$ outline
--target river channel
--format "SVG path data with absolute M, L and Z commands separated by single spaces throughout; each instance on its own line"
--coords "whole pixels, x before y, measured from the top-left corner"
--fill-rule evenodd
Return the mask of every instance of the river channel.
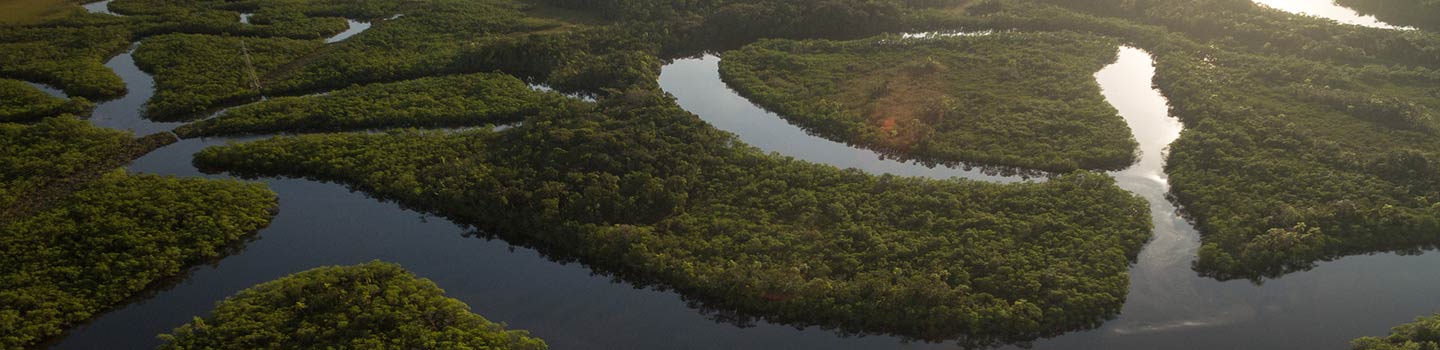
M 1394 26 L 1379 20 L 1373 16 L 1360 14 L 1354 10 L 1337 4 L 1330 0 L 1251 0 L 1256 3 L 1280 10 L 1288 12 L 1334 20 L 1340 23 L 1387 29 L 1409 29 L 1408 27 Z
M 534 251 L 497 241 L 469 237 L 460 225 L 353 192 L 341 185 L 286 178 L 259 179 L 280 195 L 280 211 L 272 223 L 241 251 L 214 263 L 194 268 L 176 283 L 105 314 L 67 334 L 53 349 L 152 349 L 160 342 L 154 337 L 209 311 L 216 302 L 245 288 L 313 267 L 362 263 L 377 259 L 396 263 L 437 284 L 487 318 L 529 331 L 558 349 L 953 349 L 953 344 L 908 343 L 886 336 L 847 338 L 814 327 L 803 329 L 763 322 L 745 327 L 716 321 L 692 308 L 674 293 L 641 289 L 594 274 L 581 265 L 554 263 Z M 1134 167 L 1112 174 L 1124 188 L 1150 201 L 1156 231 L 1132 270 L 1129 298 L 1120 316 L 1096 329 L 1035 342 L 1036 349 L 1343 349 L 1351 337 L 1382 334 L 1390 327 L 1440 309 L 1440 253 L 1409 256 L 1382 254 L 1348 257 L 1257 285 L 1244 281 L 1217 282 L 1189 270 L 1199 243 L 1196 232 L 1164 197 L 1169 188 L 1162 170 L 1165 147 L 1182 133 L 1180 124 L 1167 115 L 1164 97 L 1150 85 L 1153 69 L 1149 55 L 1140 49 L 1121 48 L 1119 60 L 1095 75 L 1106 99 L 1120 111 L 1141 146 L 1142 158 Z M 800 159 L 870 172 L 941 178 L 962 177 L 985 181 L 1038 181 L 882 159 L 876 153 L 810 135 L 732 92 L 719 78 L 717 56 L 678 60 L 664 67 L 659 83 L 686 109 L 753 146 Z M 106 63 L 129 84 L 129 96 L 99 105 L 92 123 L 145 134 L 172 129 L 175 125 L 143 121 L 138 108 L 153 92 L 153 81 L 125 54 Z M 213 138 L 182 141 L 151 153 L 128 166 L 130 172 L 225 179 L 229 176 L 202 174 L 191 165 L 192 155 L 205 147 L 255 138 Z

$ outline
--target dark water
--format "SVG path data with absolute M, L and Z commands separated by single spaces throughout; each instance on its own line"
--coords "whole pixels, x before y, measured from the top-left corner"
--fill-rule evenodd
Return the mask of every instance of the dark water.
M 63 98 L 67 99 L 70 97 L 65 92 L 55 87 L 49 85 L 31 82 L 25 82 L 25 83 L 51 96 L 59 98 Z
M 54 349 L 147 349 L 159 344 L 154 337 L 209 311 L 216 302 L 245 288 L 310 268 L 380 260 L 398 263 L 437 284 L 481 314 L 546 339 L 554 349 L 953 349 L 950 344 L 906 344 L 893 337 L 842 338 L 824 330 L 762 324 L 746 328 L 715 322 L 688 306 L 675 293 L 641 290 L 594 275 L 582 266 L 552 263 L 530 249 L 513 249 L 503 242 L 464 237 L 466 231 L 458 225 L 348 191 L 343 186 L 296 179 L 262 179 L 280 195 L 281 208 L 273 223 L 242 251 L 211 266 L 196 267 L 183 281 L 142 301 L 121 307 L 70 333 Z M 1149 199 L 1156 214 L 1156 239 L 1147 246 L 1133 272 L 1131 295 L 1122 316 L 1098 329 L 1036 343 L 1038 349 L 1341 349 L 1350 337 L 1383 333 L 1389 327 L 1440 308 L 1440 254 L 1405 257 L 1386 254 L 1346 258 L 1257 286 L 1244 282 L 1221 283 L 1197 277 L 1188 267 L 1197 245 L 1194 232 L 1162 197 L 1167 187 L 1159 167 L 1163 147 L 1179 133 L 1179 125 L 1165 115 L 1164 101 L 1150 86 L 1150 61 L 1141 50 L 1125 49 L 1121 61 L 1096 75 L 1108 98 L 1125 116 L 1145 152 L 1140 165 L 1115 174 L 1124 187 Z M 719 81 L 715 57 L 678 61 L 665 67 L 660 83 L 687 109 L 755 146 L 798 158 L 873 172 L 935 177 L 963 176 L 991 181 L 1023 181 L 959 169 L 932 168 L 880 159 L 875 153 L 810 136 L 735 95 Z M 138 107 L 150 94 L 151 81 L 122 56 L 109 62 L 131 85 L 131 96 L 101 106 L 94 123 L 148 133 L 174 127 L 139 120 Z M 143 157 L 129 167 L 132 172 L 218 178 L 226 176 L 201 174 L 189 164 L 193 153 L 207 146 L 248 140 L 186 140 Z
M 1199 276 L 1189 268 L 1199 245 L 1196 232 L 1164 197 L 1168 189 L 1162 167 L 1164 150 L 1182 131 L 1177 121 L 1167 115 L 1166 100 L 1149 84 L 1154 72 L 1150 56 L 1140 49 L 1122 48 L 1118 62 L 1095 74 L 1107 100 L 1120 111 L 1140 145 L 1143 159 L 1128 170 L 1113 173 L 1122 187 L 1150 201 L 1155 228 L 1153 240 L 1146 246 L 1133 270 L 1129 297 L 1120 317 L 1093 331 L 1073 333 L 1034 344 L 1036 349 L 1343 349 L 1353 337 L 1382 334 L 1390 327 L 1440 310 L 1440 254 L 1405 256 L 1389 254 L 1350 257 L 1322 264 L 1312 271 L 1296 273 L 1257 286 L 1245 281 L 1220 282 Z M 718 78 L 718 57 L 710 56 L 698 59 L 682 60 L 668 66 L 661 78 L 661 87 L 675 95 L 681 105 L 717 127 L 737 134 L 748 144 L 801 159 L 863 169 L 870 172 L 934 177 L 975 176 L 911 167 L 875 160 L 875 153 L 812 137 L 731 92 Z
M 122 78 L 129 90 L 126 95 L 118 99 L 99 103 L 89 120 L 95 125 L 108 128 L 131 131 L 140 136 L 171 130 L 185 123 L 162 123 L 145 120 L 139 116 L 145 102 L 154 95 L 154 80 L 150 75 L 140 70 L 136 65 L 132 56 L 133 46 L 130 50 L 109 60 L 106 65 Z

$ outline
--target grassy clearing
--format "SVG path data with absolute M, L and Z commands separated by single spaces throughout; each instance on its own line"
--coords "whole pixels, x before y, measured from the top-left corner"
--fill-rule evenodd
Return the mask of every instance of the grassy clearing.
M 63 17 L 68 14 L 79 9 L 71 0 L 0 0 L 0 25 L 20 25 L 37 23 L 45 20 Z

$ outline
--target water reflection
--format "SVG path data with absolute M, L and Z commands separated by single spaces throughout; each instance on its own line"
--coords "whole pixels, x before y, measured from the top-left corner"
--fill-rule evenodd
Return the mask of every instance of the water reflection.
M 1407 27 L 1394 26 L 1381 21 L 1370 15 L 1362 15 L 1352 9 L 1338 5 L 1331 0 L 1251 0 L 1256 3 L 1273 8 L 1288 12 L 1335 20 L 1341 23 L 1387 29 L 1412 29 Z
M 163 123 L 144 120 L 139 115 L 146 101 L 154 95 L 154 81 L 151 75 L 140 70 L 133 59 L 134 46 L 130 50 L 107 61 L 105 65 L 121 77 L 127 87 L 127 94 L 120 98 L 114 100 L 102 102 L 98 104 L 90 120 L 95 125 L 108 128 L 133 131 L 137 135 L 141 136 L 159 132 L 166 132 L 184 123 Z
M 947 178 L 957 177 L 992 182 L 1010 182 L 1025 181 L 1026 177 L 1010 176 L 1016 172 L 1011 169 L 995 168 L 932 166 L 898 160 L 894 157 L 810 135 L 803 129 L 789 123 L 738 95 L 720 80 L 718 69 L 719 57 L 707 55 L 701 58 L 678 60 L 664 67 L 660 82 L 661 88 L 675 96 L 682 107 L 720 129 L 734 133 L 744 142 L 768 152 L 775 152 L 798 159 L 845 168 L 854 168 L 877 174 Z
M 359 21 L 346 18 L 348 28 L 344 31 L 324 40 L 327 44 L 340 42 L 369 29 L 372 25 L 372 23 L 368 21 Z
M 1312 270 L 1290 274 L 1258 286 L 1245 281 L 1221 282 L 1200 276 L 1189 267 L 1199 246 L 1198 234 L 1165 197 L 1168 187 L 1163 169 L 1164 149 L 1181 134 L 1180 123 L 1168 116 L 1165 98 L 1152 87 L 1153 64 L 1147 52 L 1132 48 L 1123 48 L 1116 63 L 1095 74 L 1105 97 L 1124 116 L 1142 150 L 1140 162 L 1125 171 L 1113 172 L 1120 186 L 1149 200 L 1155 233 L 1132 268 L 1130 292 L 1121 314 L 1097 329 L 1034 342 L 1034 349 L 1341 349 L 1354 337 L 1384 334 L 1389 327 L 1440 309 L 1440 253 L 1406 257 L 1390 253 L 1348 257 L 1323 264 Z M 950 174 L 907 164 L 872 162 L 863 150 L 839 150 L 842 145 L 807 134 L 734 94 L 718 78 L 717 57 L 680 60 L 664 68 L 660 86 L 677 97 L 680 104 L 718 128 L 736 133 L 743 140 L 764 149 L 807 160 L 880 173 L 893 173 L 944 178 Z
M 83 4 L 82 7 L 87 11 L 91 13 L 114 15 L 119 16 L 119 15 L 109 10 L 109 4 L 114 0 L 106 0 L 102 1 Z
M 58 88 L 49 85 L 31 82 L 26 81 L 25 83 L 49 95 L 54 97 L 68 99 L 69 95 L 62 90 Z
M 152 298 L 118 308 L 71 332 L 55 349 L 145 349 L 157 346 L 156 336 L 209 311 L 217 302 L 241 289 L 313 267 L 355 264 L 377 259 L 398 263 L 435 283 L 488 318 L 530 331 L 557 349 L 954 349 L 954 344 L 913 344 L 891 337 L 842 338 L 829 331 L 758 322 L 747 329 L 719 323 L 696 311 L 675 293 L 640 289 L 596 275 L 583 266 L 556 264 L 530 249 L 510 247 L 506 242 L 467 238 L 465 227 L 370 198 L 339 185 L 296 179 L 260 179 L 279 194 L 281 208 L 273 223 L 237 254 L 210 265 L 197 267 L 180 283 L 156 292 Z M 1188 269 L 1198 243 L 1193 231 L 1164 199 L 1163 147 L 1179 133 L 1179 125 L 1165 115 L 1164 99 L 1149 86 L 1153 67 L 1143 51 L 1126 48 L 1117 63 L 1096 74 L 1106 97 L 1125 117 L 1143 150 L 1140 164 L 1114 174 L 1123 187 L 1149 199 L 1155 225 L 1155 239 L 1146 246 L 1132 270 L 1131 292 L 1122 314 L 1100 328 L 1035 342 L 1038 349 L 1338 349 L 1355 336 L 1383 334 L 1387 328 L 1440 308 L 1440 253 L 1406 257 L 1388 254 L 1349 257 L 1256 286 L 1243 281 L 1219 282 L 1199 277 Z M 1019 179 L 948 168 L 932 168 L 880 158 L 877 154 L 814 137 L 734 94 L 719 80 L 716 57 L 677 61 L 665 67 L 659 83 L 687 109 L 752 145 L 789 156 L 877 173 L 946 178 L 955 176 L 1001 182 Z M 137 69 L 127 53 L 106 63 L 128 83 L 130 95 L 97 108 L 95 124 L 147 133 L 173 128 L 174 123 L 152 123 L 139 118 L 139 108 L 153 92 L 153 80 Z M 205 147 L 255 138 L 185 140 L 144 156 L 129 167 L 130 171 L 191 177 L 225 178 L 229 176 L 202 174 L 190 164 L 192 155 Z

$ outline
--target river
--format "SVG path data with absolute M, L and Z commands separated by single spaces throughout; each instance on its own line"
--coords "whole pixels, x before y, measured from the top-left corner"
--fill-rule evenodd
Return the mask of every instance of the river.
M 1113 173 L 1120 186 L 1150 201 L 1155 236 L 1141 252 L 1138 263 L 1132 267 L 1129 297 L 1119 317 L 1094 330 L 1072 333 L 1034 343 L 1034 349 L 1343 349 L 1352 337 L 1384 334 L 1388 328 L 1440 309 L 1440 254 L 1413 256 L 1382 254 L 1349 257 L 1323 264 L 1311 271 L 1294 273 L 1258 286 L 1246 281 L 1221 282 L 1200 276 L 1189 268 L 1199 246 L 1198 235 L 1165 197 L 1168 188 L 1163 171 L 1164 149 L 1180 135 L 1181 125 L 1168 115 L 1165 98 L 1150 85 L 1154 70 L 1150 55 L 1142 50 L 1122 47 L 1118 61 L 1095 74 L 1105 97 L 1122 114 L 1141 147 L 1142 159 L 1129 169 Z M 871 172 L 944 177 L 951 175 L 912 164 L 901 172 L 888 171 L 893 165 L 875 166 L 869 161 L 845 162 L 874 154 L 816 137 L 783 130 L 796 129 L 778 116 L 752 104 L 728 89 L 719 78 L 717 56 L 677 61 L 665 68 L 660 86 L 676 96 L 682 106 L 719 128 L 735 133 L 748 144 L 805 160 L 854 167 Z M 987 178 L 959 175 L 983 180 Z
M 376 259 L 396 263 L 437 284 L 487 318 L 532 332 L 558 349 L 951 349 L 951 344 L 906 343 L 888 335 L 846 339 L 826 330 L 761 323 L 748 328 L 717 322 L 690 307 L 675 293 L 640 289 L 596 275 L 581 265 L 553 263 L 534 251 L 495 241 L 467 237 L 462 226 L 368 197 L 339 185 L 298 179 L 260 178 L 280 195 L 280 210 L 274 221 L 240 252 L 209 265 L 194 267 L 180 282 L 100 316 L 66 335 L 53 349 L 148 349 L 159 343 L 155 336 L 209 312 L 216 302 L 245 288 L 313 267 L 362 263 Z M 1342 349 L 1351 337 L 1383 334 L 1387 328 L 1440 309 L 1440 254 L 1413 256 L 1382 254 L 1348 257 L 1257 285 L 1242 281 L 1218 282 L 1190 271 L 1199 237 L 1164 198 L 1167 188 L 1162 170 L 1164 147 L 1180 135 L 1180 125 L 1166 114 L 1164 98 L 1150 86 L 1153 70 L 1149 56 L 1139 49 L 1122 48 L 1119 61 L 1095 74 L 1106 98 L 1121 112 L 1142 147 L 1142 160 L 1130 169 L 1113 173 L 1122 187 L 1150 200 L 1156 232 L 1133 268 L 1129 298 L 1121 315 L 1099 328 L 1035 342 L 1037 349 Z M 957 176 L 989 181 L 1036 181 L 960 169 L 936 168 L 879 158 L 878 154 L 809 135 L 735 94 L 719 80 L 717 56 L 678 60 L 665 66 L 659 82 L 684 108 L 751 145 L 801 159 L 871 172 L 942 178 Z M 93 123 L 150 134 L 174 127 L 140 119 L 138 106 L 153 93 L 153 81 L 124 54 L 106 63 L 129 83 L 130 95 L 98 106 Z M 199 173 L 190 163 L 192 155 L 205 147 L 254 138 L 184 140 L 146 155 L 127 167 L 132 172 L 194 177 L 229 178 Z
M 1257 3 L 1269 7 L 1288 12 L 1323 18 L 1334 20 L 1340 23 L 1386 29 L 1411 29 L 1408 27 L 1395 26 L 1381 21 L 1370 15 L 1362 15 L 1352 9 L 1337 4 L 1330 0 L 1251 0 Z

